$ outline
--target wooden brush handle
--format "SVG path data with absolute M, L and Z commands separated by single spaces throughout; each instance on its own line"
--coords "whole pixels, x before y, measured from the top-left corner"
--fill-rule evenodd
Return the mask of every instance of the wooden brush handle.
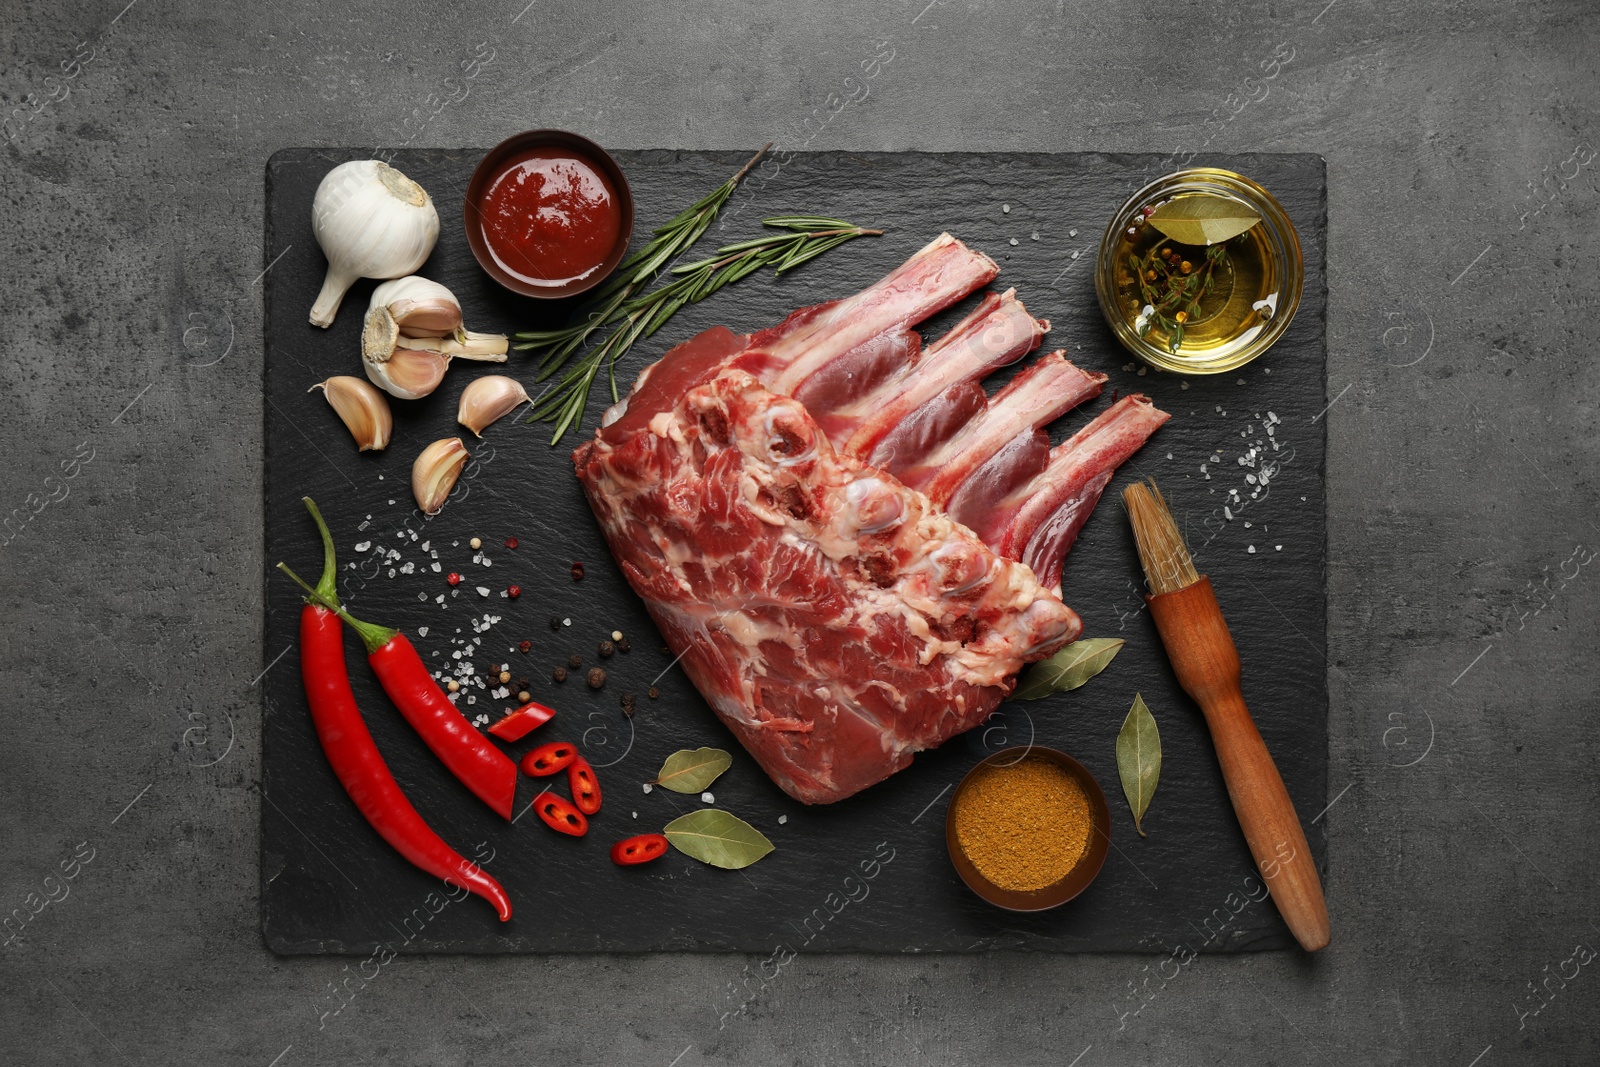
M 1213 741 L 1229 795 L 1253 856 L 1286 923 L 1303 948 L 1315 952 L 1330 943 L 1330 921 L 1320 881 L 1303 829 L 1275 764 L 1247 708 L 1241 689 L 1241 668 L 1238 653 L 1207 576 L 1181 590 L 1149 597 L 1148 603 L 1181 686 L 1202 708 Z

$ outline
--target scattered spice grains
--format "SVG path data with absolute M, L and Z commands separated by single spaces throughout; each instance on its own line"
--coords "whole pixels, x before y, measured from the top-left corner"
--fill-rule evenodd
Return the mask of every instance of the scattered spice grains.
M 554 682 L 559 683 L 565 682 L 568 676 L 568 672 L 566 668 L 558 665 L 552 672 L 552 677 Z
M 632 647 L 626 637 L 614 638 L 614 644 L 616 651 L 623 653 L 628 653 Z
M 519 585 L 511 584 L 506 591 L 509 598 L 516 598 L 520 597 L 522 591 Z
M 532 641 L 524 639 L 518 643 L 518 648 L 521 653 L 526 654 L 530 652 L 532 648 Z
M 570 572 L 574 581 L 581 581 L 584 576 L 584 564 L 580 561 L 574 561 L 571 565 Z
M 575 670 L 581 668 L 583 664 L 582 658 L 575 654 L 569 656 L 568 665 L 570 668 Z
M 604 686 L 606 679 L 606 673 L 602 668 L 596 667 L 590 669 L 587 674 L 586 679 L 589 686 L 594 689 L 599 689 Z
M 660 691 L 658 687 L 651 685 L 648 690 L 647 693 L 648 698 L 652 700 L 658 699 L 660 695 Z
M 608 658 L 614 654 L 615 650 L 615 646 L 611 640 L 602 640 L 598 646 L 598 654 L 603 658 Z
M 476 537 L 472 537 L 469 541 L 469 547 L 475 550 L 482 548 L 482 542 L 480 538 Z
M 956 799 L 955 820 L 958 845 L 980 875 L 1001 889 L 1023 892 L 1043 889 L 1065 878 L 1084 855 L 1092 828 L 1092 816 L 1087 795 L 1076 778 L 1052 761 L 1033 755 L 1011 765 L 990 765 L 979 770 Z
M 624 715 L 631 718 L 635 711 L 635 698 L 633 693 L 629 692 L 624 692 L 621 697 L 621 709 Z
M 531 700 L 531 693 L 524 688 L 517 693 L 517 698 L 519 703 L 526 704 Z
M 518 538 L 514 536 L 510 536 L 505 539 L 504 544 L 507 549 L 514 550 L 518 548 L 519 544 Z

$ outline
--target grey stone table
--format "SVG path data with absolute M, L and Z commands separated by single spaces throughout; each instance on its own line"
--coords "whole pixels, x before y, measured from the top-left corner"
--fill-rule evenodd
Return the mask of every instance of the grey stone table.
M 0 12 L 0 93 L 5 101 L 0 269 L 13 296 L 4 350 L 1 488 L 6 741 L 0 753 L 0 905 L 12 916 L 0 954 L 0 1061 L 25 1064 L 585 1063 L 671 1065 L 770 1063 L 1139 1064 L 1431 1062 L 1459 1067 L 1593 1062 L 1600 1054 L 1596 906 L 1597 610 L 1599 388 L 1593 366 L 1600 229 L 1595 14 L 1592 3 L 1389 5 L 1363 0 L 1163 6 L 908 0 L 890 4 L 559 4 L 342 6 L 294 0 L 239 6 L 156 1 L 13 3 Z M 405 957 L 357 977 L 353 960 L 273 957 L 259 935 L 257 862 L 260 638 L 262 165 L 285 144 L 482 145 L 538 124 L 580 129 L 615 147 L 921 150 L 1308 151 L 1327 157 L 1329 184 L 1330 797 L 1327 824 L 1335 944 L 1314 960 L 1287 953 L 1201 958 L 1168 980 L 1140 956 L 802 957 L 763 985 L 755 957 Z M 464 84 L 460 64 L 482 42 L 496 57 Z

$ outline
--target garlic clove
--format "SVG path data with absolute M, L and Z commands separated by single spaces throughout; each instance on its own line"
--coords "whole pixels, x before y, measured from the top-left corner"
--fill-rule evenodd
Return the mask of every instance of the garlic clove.
M 335 376 L 313 386 L 311 390 L 322 389 L 326 399 L 350 432 L 360 451 L 384 449 L 389 442 L 392 431 L 392 415 L 383 394 L 366 381 L 350 376 Z
M 363 360 L 363 365 L 369 379 L 385 391 L 399 399 L 414 400 L 428 396 L 439 386 L 449 365 L 450 357 L 431 352 L 397 348 L 386 361 Z
M 431 280 L 414 275 L 383 283 L 376 288 L 369 304 L 369 310 L 384 306 L 397 324 L 401 335 L 411 337 L 455 337 L 462 328 L 462 313 L 458 300 L 448 288 Z
M 388 393 L 402 399 L 419 399 L 432 393 L 441 382 L 450 360 L 450 356 L 420 348 L 399 348 L 400 338 L 398 325 L 386 306 L 379 305 L 370 309 L 365 320 L 362 337 L 363 368 L 371 381 Z M 434 339 L 417 339 L 415 343 L 427 346 Z
M 414 462 L 412 474 L 412 489 L 418 505 L 425 514 L 433 515 L 441 510 L 470 456 L 460 437 L 436 441 L 428 446 Z
M 440 223 L 434 204 L 423 188 L 396 169 L 378 160 L 357 160 L 336 166 L 323 178 L 314 196 L 312 230 L 328 261 L 327 276 L 309 315 L 312 324 L 325 328 L 332 323 L 345 293 L 357 278 L 399 278 L 415 271 L 430 256 L 438 237 Z
M 462 392 L 458 405 L 458 422 L 482 438 L 482 431 L 530 399 L 523 385 L 514 379 L 503 375 L 486 375 L 473 380 Z

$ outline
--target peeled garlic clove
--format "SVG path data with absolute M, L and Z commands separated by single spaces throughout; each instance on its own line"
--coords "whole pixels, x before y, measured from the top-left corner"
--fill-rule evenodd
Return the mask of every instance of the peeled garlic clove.
M 510 377 L 501 375 L 487 375 L 473 380 L 462 392 L 458 406 L 458 423 L 468 428 L 481 438 L 483 430 L 530 399 L 521 383 Z
M 418 505 L 425 514 L 432 515 L 441 510 L 469 457 L 469 453 L 460 438 L 451 438 L 437 441 L 429 445 L 414 462 L 412 474 L 412 489 Z
M 401 335 L 411 337 L 440 337 L 455 336 L 462 328 L 463 319 L 459 303 L 450 290 L 437 282 L 414 275 L 382 283 L 374 290 L 368 310 L 384 306 L 396 323 Z
M 392 431 L 392 416 L 383 394 L 366 381 L 350 376 L 335 376 L 311 387 L 312 391 L 321 388 L 328 402 L 349 430 L 360 451 L 384 449 L 389 442 Z
M 310 312 L 311 324 L 329 327 L 347 290 L 359 278 L 391 279 L 411 274 L 429 257 L 437 240 L 440 225 L 437 212 L 425 189 L 396 169 L 376 159 L 344 163 L 330 171 L 318 186 L 313 203 L 313 232 L 329 262 L 324 284 Z

